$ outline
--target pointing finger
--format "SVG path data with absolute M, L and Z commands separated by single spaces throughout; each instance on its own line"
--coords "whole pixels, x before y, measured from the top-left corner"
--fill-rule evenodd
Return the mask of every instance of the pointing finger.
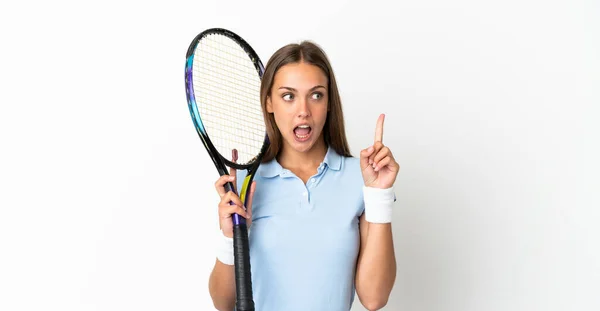
M 238 153 L 237 149 L 232 149 L 232 162 L 235 163 L 237 162 L 238 158 Z M 232 167 L 231 169 L 230 167 L 230 175 L 233 176 L 237 176 L 236 173 L 236 169 Z M 236 191 L 237 185 L 235 184 L 233 184 L 233 191 Z
M 383 136 L 383 128 L 385 116 L 385 114 L 381 114 L 378 119 L 376 127 L 375 136 L 375 142 L 382 142 Z

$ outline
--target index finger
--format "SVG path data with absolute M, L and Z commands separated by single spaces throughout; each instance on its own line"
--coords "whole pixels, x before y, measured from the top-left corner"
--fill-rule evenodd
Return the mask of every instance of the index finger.
M 380 115 L 377 122 L 375 134 L 375 142 L 382 142 L 383 136 L 383 128 L 385 116 L 385 114 L 380 114 Z
M 232 162 L 235 163 L 237 162 L 238 158 L 238 154 L 237 149 L 232 149 Z M 232 167 L 231 169 L 230 167 L 230 176 L 233 176 L 237 178 L 236 171 L 236 169 Z M 237 181 L 236 179 L 236 183 L 233 183 L 233 191 L 236 192 L 237 184 L 236 186 Z

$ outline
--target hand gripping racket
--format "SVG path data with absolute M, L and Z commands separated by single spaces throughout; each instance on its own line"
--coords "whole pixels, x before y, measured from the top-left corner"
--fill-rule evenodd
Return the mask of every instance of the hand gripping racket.
M 225 29 L 213 28 L 204 31 L 195 37 L 187 50 L 185 72 L 185 83 L 188 106 L 195 128 L 218 171 L 221 176 L 228 174 L 227 167 L 248 170 L 239 197 L 244 203 L 254 175 L 269 144 L 260 103 L 260 86 L 264 68 L 258 56 L 248 43 L 234 33 Z M 233 215 L 236 294 L 236 311 L 254 311 L 252 288 L 247 225 L 245 219 L 237 213 Z M 231 155 L 233 149 L 237 149 L 238 157 L 237 162 L 228 160 L 224 155 Z M 225 191 L 235 191 L 232 183 L 225 184 Z

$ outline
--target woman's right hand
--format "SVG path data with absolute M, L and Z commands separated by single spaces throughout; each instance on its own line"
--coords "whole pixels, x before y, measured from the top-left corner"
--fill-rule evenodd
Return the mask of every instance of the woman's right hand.
M 253 181 L 250 187 L 249 192 L 247 195 L 247 205 L 246 203 L 247 211 L 242 203 L 238 195 L 231 191 L 225 191 L 225 183 L 231 182 L 235 188 L 236 182 L 235 178 L 236 174 L 235 169 L 231 169 L 230 174 L 221 176 L 215 183 L 215 187 L 221 199 L 218 207 L 218 211 L 220 227 L 224 235 L 229 238 L 233 238 L 233 223 L 232 216 L 235 212 L 246 219 L 247 225 L 249 228 L 252 220 L 251 216 L 252 206 L 252 200 L 256 185 L 256 181 Z

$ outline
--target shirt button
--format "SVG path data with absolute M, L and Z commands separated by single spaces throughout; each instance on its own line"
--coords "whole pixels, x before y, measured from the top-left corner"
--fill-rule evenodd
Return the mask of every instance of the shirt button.
M 315 183 L 315 179 L 313 177 L 311 180 L 312 183 Z
M 305 192 L 304 191 L 303 196 L 307 196 L 307 192 Z

